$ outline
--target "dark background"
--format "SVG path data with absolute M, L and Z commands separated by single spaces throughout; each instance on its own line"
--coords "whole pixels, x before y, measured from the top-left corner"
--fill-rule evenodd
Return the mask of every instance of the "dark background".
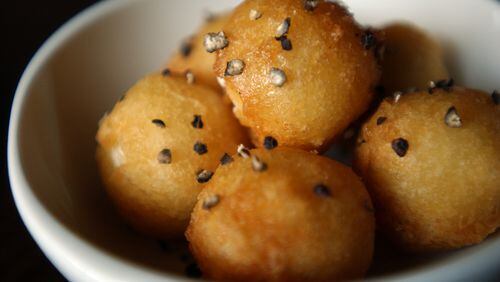
M 20 1 L 3 1 L 0 7 L 0 29 L 2 34 L 0 38 L 0 60 L 1 114 L 2 128 L 1 137 L 2 167 L 1 171 L 2 187 L 0 194 L 0 280 L 5 282 L 16 281 L 61 281 L 65 280 L 44 256 L 27 231 L 20 218 L 13 201 L 7 174 L 6 152 L 8 123 L 10 114 L 10 109 L 15 89 L 24 69 L 35 52 L 52 33 L 74 15 L 97 1 L 93 0 L 22 0 Z

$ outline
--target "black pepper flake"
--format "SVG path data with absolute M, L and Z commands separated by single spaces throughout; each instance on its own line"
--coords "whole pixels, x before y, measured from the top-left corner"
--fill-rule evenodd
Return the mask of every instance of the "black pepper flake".
M 164 122 L 160 119 L 154 119 L 153 118 L 152 123 L 161 128 L 165 128 L 166 126 Z
M 207 170 L 201 169 L 203 170 L 198 171 L 196 175 L 196 179 L 198 183 L 205 183 L 209 181 L 213 175 L 213 172 Z
M 282 49 L 288 51 L 292 50 L 292 44 L 290 40 L 291 39 L 288 39 L 286 35 L 275 39 L 279 41 L 280 41 Z
M 228 154 L 227 153 L 223 153 L 225 154 L 221 157 L 220 161 L 221 165 L 225 165 L 230 163 L 233 162 L 234 159 Z
M 188 69 L 185 73 L 186 80 L 188 84 L 194 84 L 195 82 L 195 77 L 193 73 L 189 70 Z
M 436 89 L 442 89 L 448 92 L 451 91 L 451 90 L 454 85 L 454 81 L 451 77 L 450 79 L 446 79 L 437 81 L 438 82 L 430 81 L 428 91 L 429 94 L 433 94 L 433 91 Z
M 283 36 L 285 36 L 288 32 L 290 27 L 291 21 L 290 17 L 287 17 L 278 27 L 276 31 L 275 38 L 278 39 Z
M 237 59 L 233 59 L 233 60 L 228 61 L 226 65 L 226 69 L 224 73 L 225 76 L 233 76 L 240 75 L 242 74 L 245 67 L 245 63 L 241 60 Z
M 262 15 L 263 14 L 259 11 L 254 9 L 251 9 L 249 13 L 249 16 L 250 20 L 255 20 L 259 19 Z
M 278 68 L 272 67 L 269 74 L 270 81 L 272 84 L 278 87 L 282 87 L 285 83 L 288 80 L 284 71 Z
M 194 115 L 194 118 L 192 122 L 191 123 L 193 127 L 198 129 L 202 129 L 204 125 L 204 123 L 203 123 L 201 115 Z
M 449 91 L 452 86 L 453 88 L 454 83 L 454 79 L 453 78 L 449 78 L 451 79 L 440 80 L 436 82 L 436 87 L 439 88 L 443 89 L 447 91 Z
M 447 110 L 447 111 L 444 118 L 444 121 L 447 126 L 453 128 L 458 128 L 462 126 L 462 122 L 460 117 L 455 107 L 453 106 Z
M 380 117 L 378 117 L 376 121 L 376 124 L 379 125 L 383 124 L 387 119 L 386 117 L 382 116 Z
M 203 44 L 207 52 L 212 53 L 218 50 L 224 49 L 228 46 L 229 42 L 223 31 L 219 32 L 214 33 L 216 32 L 207 33 L 204 37 Z
M 362 45 L 365 50 L 368 50 L 377 45 L 377 38 L 376 38 L 374 33 L 370 30 L 366 30 L 361 37 L 361 41 Z
M 307 11 L 313 11 L 317 6 L 319 1 L 317 0 L 305 0 L 304 3 L 304 9 Z
M 260 160 L 261 159 L 254 155 L 251 156 L 252 160 L 252 167 L 254 171 L 258 172 L 262 172 L 267 170 L 267 164 L 264 162 Z
M 171 150 L 169 149 L 162 149 L 164 150 L 160 151 L 157 157 L 159 163 L 164 164 L 170 164 L 172 159 Z
M 497 105 L 500 103 L 500 93 L 495 90 L 494 90 L 491 95 L 492 99 L 494 104 Z
M 436 85 L 434 81 L 430 81 L 429 83 L 428 92 L 429 94 L 433 94 L 433 92 L 436 87 Z
M 192 263 L 188 265 L 187 264 L 185 271 L 186 276 L 190 278 L 200 278 L 202 277 L 202 273 L 200 269 L 199 268 L 196 263 Z
M 186 58 L 187 57 L 191 54 L 192 48 L 192 44 L 188 42 L 184 42 L 181 44 L 180 51 L 181 55 Z
M 171 73 L 170 69 L 166 68 L 167 69 L 162 70 L 161 74 L 166 77 L 166 76 L 170 76 L 171 74 Z
M 220 202 L 220 198 L 219 195 L 211 195 L 204 199 L 203 203 L 202 204 L 202 208 L 206 210 L 208 210 L 214 207 Z
M 409 145 L 408 141 L 402 138 L 398 138 L 394 140 L 393 140 L 391 144 L 392 148 L 396 154 L 400 157 L 404 157 L 406 154 L 409 147 Z
M 316 195 L 322 197 L 331 197 L 331 193 L 330 188 L 323 184 L 318 184 L 314 186 L 313 190 Z
M 271 150 L 277 147 L 278 145 L 278 141 L 274 138 L 271 136 L 265 136 L 263 144 L 265 149 L 270 150 Z
M 401 98 L 402 97 L 404 93 L 401 91 L 397 91 L 393 93 L 394 103 L 398 103 Z
M 196 142 L 193 147 L 194 151 L 200 155 L 202 155 L 208 152 L 208 149 L 206 144 L 200 142 Z
M 240 144 L 237 148 L 237 152 L 240 157 L 245 158 L 249 158 L 250 156 L 250 151 L 242 144 Z

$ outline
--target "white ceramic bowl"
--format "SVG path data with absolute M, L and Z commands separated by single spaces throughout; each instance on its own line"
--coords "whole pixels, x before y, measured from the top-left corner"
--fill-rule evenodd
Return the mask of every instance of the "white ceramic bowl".
M 183 279 L 184 264 L 177 258 L 182 249 L 171 252 L 162 251 L 154 241 L 136 234 L 123 225 L 116 216 L 99 183 L 94 162 L 95 136 L 98 120 L 127 88 L 143 75 L 160 67 L 182 38 L 192 32 L 201 21 L 204 10 L 219 11 L 237 5 L 237 0 L 173 1 L 156 0 L 144 1 L 115 0 L 102 2 L 86 10 L 67 23 L 48 40 L 32 59 L 18 86 L 11 114 L 8 147 L 8 164 L 13 193 L 19 211 L 31 234 L 44 252 L 65 277 L 73 281 L 147 281 Z M 469 1 L 465 0 L 416 1 L 388 0 L 351 0 L 346 2 L 361 23 L 377 25 L 399 19 L 408 20 L 430 31 L 443 42 L 451 70 L 458 83 L 490 91 L 499 86 L 500 68 L 500 5 L 488 0 Z M 411 258 L 378 249 L 378 254 L 371 275 L 375 279 L 406 279 L 410 281 L 492 279 L 500 266 L 500 236 L 494 235 L 481 245 L 442 255 Z

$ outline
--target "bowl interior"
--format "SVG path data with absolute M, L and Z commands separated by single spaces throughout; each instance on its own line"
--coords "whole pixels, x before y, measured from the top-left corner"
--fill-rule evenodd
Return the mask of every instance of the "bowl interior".
M 74 268 L 82 270 L 92 279 L 105 280 L 151 280 L 183 277 L 186 264 L 191 261 L 184 243 L 162 244 L 137 234 L 124 225 L 116 215 L 101 186 L 94 161 L 95 137 L 98 121 L 102 116 L 133 83 L 147 73 L 160 68 L 182 39 L 194 31 L 201 22 L 206 11 L 221 11 L 237 4 L 237 0 L 185 1 L 107 1 L 91 8 L 73 20 L 48 41 L 30 65 L 21 82 L 16 99 L 11 126 L 11 154 L 9 162 L 11 179 L 22 177 L 23 181 L 12 180 L 17 205 L 31 233 L 49 257 L 68 279 L 76 276 Z M 445 46 L 448 65 L 459 84 L 490 91 L 499 86 L 497 80 L 500 73 L 500 57 L 496 55 L 500 44 L 500 8 L 492 1 L 415 1 L 382 0 L 378 1 L 352 0 L 346 2 L 360 22 L 377 26 L 395 20 L 410 21 L 428 30 Z M 409 257 L 399 254 L 382 241 L 377 247 L 377 257 L 370 275 L 380 277 L 387 275 L 415 275 L 464 256 L 480 256 L 485 247 L 481 245 L 456 252 L 432 256 Z M 498 247 L 499 236 L 494 236 L 485 243 Z

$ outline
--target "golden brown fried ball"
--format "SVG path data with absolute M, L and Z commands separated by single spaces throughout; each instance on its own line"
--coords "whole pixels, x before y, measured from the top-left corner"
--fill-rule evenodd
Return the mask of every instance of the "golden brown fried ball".
M 448 79 L 449 75 L 444 62 L 443 52 L 440 45 L 423 31 L 412 25 L 404 23 L 394 23 L 382 29 L 382 31 L 385 35 L 385 51 L 382 66 L 382 76 L 381 83 L 385 88 L 389 95 L 396 91 L 404 91 L 410 88 L 426 89 L 430 81 Z
M 324 149 L 333 138 L 340 133 L 354 120 L 366 110 L 372 98 L 372 91 L 379 79 L 379 71 L 376 58 L 377 41 L 372 32 L 361 29 L 346 10 L 337 4 L 320 1 L 315 8 L 305 9 L 304 1 L 292 0 L 266 1 L 262 0 L 247 0 L 237 7 L 223 29 L 229 42 L 228 46 L 218 51 L 216 62 L 214 68 L 218 77 L 224 78 L 227 93 L 235 106 L 234 112 L 243 124 L 250 127 L 258 138 L 257 145 L 261 145 L 265 136 L 273 136 L 282 145 L 310 150 L 317 149 Z
M 186 235 L 190 243 L 190 248 L 206 278 L 227 281 L 325 281 L 360 278 L 368 268 L 372 258 L 374 234 L 374 217 L 370 198 L 361 181 L 348 167 L 327 158 L 299 150 L 280 147 L 271 151 L 262 149 L 251 150 L 249 159 L 234 155 L 233 161 L 219 167 L 212 179 L 199 195 Z
M 480 242 L 500 226 L 500 106 L 496 105 L 490 97 L 483 92 L 456 87 L 434 90 L 431 95 L 427 92 L 410 93 L 402 96 L 399 101 L 385 100 L 373 116 L 363 126 L 356 152 L 355 166 L 366 183 L 375 205 L 378 225 L 396 243 L 406 250 L 414 252 L 437 251 L 462 247 Z
M 221 14 L 207 22 L 199 29 L 196 34 L 182 43 L 179 49 L 170 60 L 166 66 L 174 73 L 183 73 L 189 70 L 194 74 L 197 81 L 198 82 L 206 85 L 217 91 L 221 90 L 213 70 L 213 65 L 215 61 L 215 53 L 208 53 L 203 45 L 204 36 L 208 33 L 213 32 L 218 32 L 222 31 L 222 27 L 226 23 L 229 16 L 225 14 Z
M 203 178 L 210 177 L 209 173 L 215 170 L 223 153 L 235 152 L 236 146 L 246 140 L 243 130 L 233 116 L 229 107 L 222 102 L 220 95 L 202 86 L 188 84 L 183 77 L 166 77 L 158 74 L 145 77 L 130 89 L 123 100 L 117 103 L 113 110 L 101 123 L 97 136 L 97 159 L 102 179 L 109 195 L 123 217 L 134 227 L 141 232 L 160 238 L 181 237 L 188 223 L 190 213 L 196 201 L 196 197 L 203 186 Z M 200 176 L 200 170 L 209 171 Z

